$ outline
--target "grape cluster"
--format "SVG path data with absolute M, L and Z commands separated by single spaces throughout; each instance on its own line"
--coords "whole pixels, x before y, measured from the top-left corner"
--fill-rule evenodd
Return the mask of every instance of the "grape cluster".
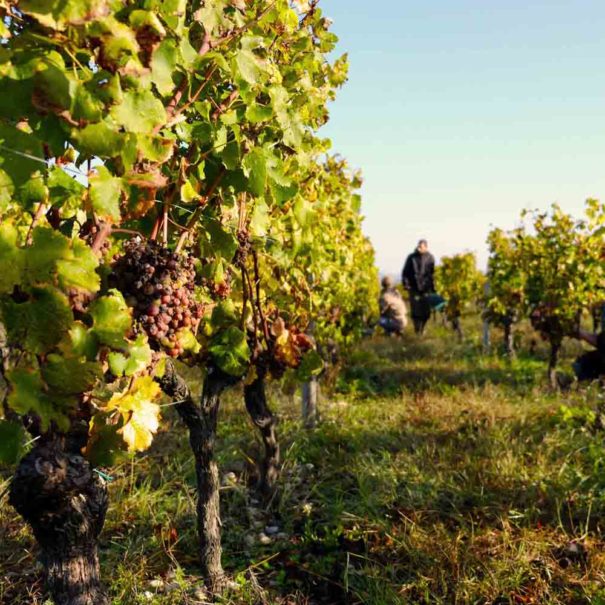
M 225 273 L 224 278 L 222 282 L 218 282 L 211 280 L 205 282 L 206 286 L 210 291 L 213 298 L 223 300 L 230 296 L 232 288 L 232 281 L 230 273 Z
M 226 269 L 224 273 L 222 281 L 217 281 L 208 277 L 201 277 L 200 282 L 201 286 L 206 290 L 207 290 L 213 299 L 218 299 L 223 300 L 230 296 L 232 289 L 232 276 L 230 270 Z M 202 266 L 206 266 L 210 262 L 206 259 L 201 259 Z
M 157 350 L 163 349 L 173 357 L 177 357 L 183 353 L 183 348 L 179 342 L 178 333 L 182 328 L 190 328 L 195 331 L 204 312 L 203 305 L 195 301 L 193 294 L 195 283 L 195 271 L 192 257 L 176 254 L 154 241 L 145 241 L 140 238 L 134 238 L 124 245 L 124 254 L 115 261 L 110 281 L 122 292 L 128 304 L 132 307 L 137 330 L 147 333 L 151 347 Z

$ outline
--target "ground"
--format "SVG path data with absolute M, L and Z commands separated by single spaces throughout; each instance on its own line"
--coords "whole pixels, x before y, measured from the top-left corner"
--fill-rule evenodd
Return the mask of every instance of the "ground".
M 407 334 L 402 340 L 375 336 L 364 341 L 348 355 L 333 392 L 323 392 L 320 425 L 312 431 L 300 428 L 298 395 L 273 384 L 270 398 L 281 419 L 279 430 L 284 456 L 283 476 L 271 511 L 262 507 L 250 490 L 259 445 L 244 409 L 241 392 L 234 390 L 225 398 L 220 424 L 219 456 L 223 481 L 224 563 L 234 583 L 220 602 L 227 604 L 367 604 L 371 605 L 438 604 L 605 604 L 605 554 L 603 550 L 605 501 L 604 443 L 598 408 L 603 395 L 595 385 L 555 394 L 547 389 L 543 346 L 512 361 L 480 350 L 478 321 L 466 320 L 467 338 L 462 344 L 440 323 L 433 323 L 423 341 Z M 149 452 L 106 472 L 111 475 L 111 507 L 100 545 L 104 577 L 115 604 L 192 605 L 206 600 L 196 575 L 196 551 L 193 466 L 184 430 L 170 408 L 165 408 L 170 423 Z M 5 605 L 44 604 L 35 544 L 4 496 L 0 502 L 0 603 Z M 569 344 L 561 367 L 566 372 L 579 347 Z M 1 473 L 0 493 L 4 493 L 10 468 Z M 530 332 L 523 335 L 522 351 L 529 349 Z

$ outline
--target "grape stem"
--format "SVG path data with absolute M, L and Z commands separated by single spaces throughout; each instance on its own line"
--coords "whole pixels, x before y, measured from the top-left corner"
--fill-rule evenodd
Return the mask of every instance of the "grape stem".
M 243 33 L 248 29 L 259 22 L 268 12 L 274 8 L 277 2 L 273 1 L 260 13 L 252 20 L 248 22 L 232 32 L 230 35 L 226 36 L 218 41 L 214 46 L 216 48 L 224 44 L 229 43 L 233 39 L 239 35 Z
M 162 222 L 163 217 L 163 213 L 160 213 L 156 218 L 152 230 L 150 234 L 150 240 L 156 241 Z
M 258 323 L 257 312 L 255 308 L 254 301 L 254 291 L 251 279 L 247 270 L 244 264 L 242 264 L 242 273 L 244 280 L 244 290 L 247 294 L 247 298 L 251 301 L 252 310 L 252 314 L 254 329 L 254 348 L 255 354 L 258 347 Z
M 92 251 L 97 254 L 101 249 L 105 241 L 112 231 L 112 226 L 108 223 L 100 223 L 99 230 L 96 235 L 94 241 L 92 245 Z
M 243 295 L 242 313 L 240 322 L 242 331 L 245 329 L 245 317 L 248 301 L 248 291 L 245 278 L 245 257 L 243 253 L 242 239 L 238 238 L 240 242 L 240 249 L 242 253 L 240 257 L 242 277 Z M 246 220 L 246 194 L 244 193 L 239 197 L 238 204 L 238 209 L 239 213 L 238 220 L 238 236 L 243 233 Z
M 229 109 L 229 108 L 239 95 L 239 91 L 235 88 L 230 94 L 228 98 L 219 105 L 216 104 L 216 102 L 212 101 L 215 105 L 215 110 L 211 116 L 214 121 L 216 121 L 220 115 Z
M 46 207 L 44 202 L 40 202 L 32 219 L 27 235 L 26 240 L 26 244 L 29 246 L 32 242 L 33 231 L 36 225 L 39 221 L 43 214 L 45 213 Z
M 188 82 L 187 78 L 183 78 L 183 80 L 175 92 L 173 97 L 166 107 L 166 111 L 169 116 L 174 117 L 177 112 L 176 108 L 184 93 Z M 204 38 L 201 46 L 198 51 L 198 55 L 201 56 L 205 55 L 209 50 L 210 52 L 212 46 L 210 34 L 209 32 L 205 32 Z M 160 125 L 156 128 L 156 132 L 160 130 L 164 127 Z
M 244 331 L 245 325 L 245 317 L 247 308 L 248 300 L 248 290 L 246 282 L 245 268 L 242 263 L 241 269 L 242 277 L 243 295 L 242 310 L 240 323 L 240 327 L 242 331 Z
M 114 228 L 110 231 L 113 233 L 119 233 L 128 234 L 141 237 L 141 238 L 145 238 L 145 236 L 140 232 L 136 230 L 123 228 Z
M 252 249 L 252 254 L 254 265 L 255 276 L 256 296 L 256 302 L 262 324 L 263 332 L 267 345 L 270 345 L 270 336 L 267 322 L 262 308 L 260 292 L 260 280 L 259 269 L 258 256 L 256 250 Z
M 168 216 L 167 217 L 168 221 L 175 227 L 180 230 L 182 231 L 186 231 L 186 227 L 183 226 L 176 222 L 172 217 Z
M 180 115 L 190 107 L 194 103 L 210 81 L 216 71 L 217 67 L 216 65 L 211 68 L 207 70 L 205 77 L 203 81 L 197 90 L 183 106 L 179 110 L 174 112 L 173 118 L 168 122 L 166 126 L 170 126 L 177 122 Z
M 188 237 L 198 221 L 202 211 L 209 199 L 213 194 L 215 192 L 226 173 L 226 168 L 222 167 L 215 179 L 204 196 L 198 201 L 198 207 L 188 222 L 178 241 L 176 248 L 176 252 L 179 252 L 187 241 Z

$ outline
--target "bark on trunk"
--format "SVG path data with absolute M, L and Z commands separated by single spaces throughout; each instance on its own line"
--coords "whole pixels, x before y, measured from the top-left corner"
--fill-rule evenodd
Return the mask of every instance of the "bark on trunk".
M 201 569 L 206 585 L 211 592 L 218 593 L 224 587 L 226 578 L 222 567 L 221 528 L 219 493 L 220 484 L 218 466 L 214 457 L 217 423 L 221 395 L 225 388 L 235 383 L 234 379 L 213 366 L 208 367 L 203 389 L 200 405 L 195 404 L 186 383 L 178 374 L 172 364 L 167 364 L 165 375 L 160 381 L 160 385 L 166 394 L 181 402 L 175 407 L 188 429 L 190 444 L 195 460 L 197 483 L 197 527 L 198 531 Z
M 276 482 L 279 476 L 280 450 L 276 432 L 277 419 L 273 414 L 267 403 L 264 381 L 264 377 L 260 376 L 254 382 L 244 387 L 244 395 L 246 408 L 253 422 L 260 432 L 264 447 L 264 456 L 259 465 L 259 474 L 258 489 L 265 498 L 269 498 L 273 495 Z
M 557 378 L 556 370 L 557 366 L 559 353 L 561 344 L 557 342 L 551 342 L 549 361 L 548 370 L 548 377 L 550 386 L 554 390 L 558 390 L 559 386 Z
M 505 323 L 504 328 L 504 342 L 505 354 L 510 357 L 515 357 L 514 341 L 513 334 L 512 323 Z
M 463 340 L 463 333 L 459 317 L 457 317 L 452 319 L 452 325 L 453 329 L 457 335 L 460 342 L 461 341 Z
M 318 408 L 319 382 L 317 377 L 313 376 L 310 380 L 302 385 L 302 417 L 305 428 L 314 428 L 318 420 Z
M 56 605 L 107 605 L 109 601 L 101 585 L 97 541 L 103 526 L 108 504 L 107 490 L 103 480 L 94 473 L 88 462 L 75 450 L 66 451 L 64 440 L 54 439 L 39 443 L 22 459 L 11 482 L 9 501 L 30 526 L 41 549 L 41 558 L 44 568 L 47 587 Z

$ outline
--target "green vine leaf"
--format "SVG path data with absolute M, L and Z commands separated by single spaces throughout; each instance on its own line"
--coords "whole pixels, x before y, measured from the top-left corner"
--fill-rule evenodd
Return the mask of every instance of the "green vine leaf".
M 0 299 L 2 319 L 7 329 L 9 341 L 12 345 L 23 346 L 35 354 L 44 354 L 54 349 L 65 336 L 73 322 L 73 316 L 67 296 L 52 286 L 32 287 L 30 297 L 27 301 L 18 303 L 9 298 Z
M 8 399 L 8 405 L 15 412 L 22 415 L 35 414 L 41 419 L 42 429 L 46 431 L 54 420 L 63 431 L 68 427 L 67 413 L 78 403 L 76 398 L 62 398 L 47 393 L 40 373 L 36 370 L 19 368 L 10 372 L 7 376 L 11 389 Z
M 4 420 L 0 420 L 0 464 L 8 465 L 12 465 L 17 463 L 24 452 L 24 446 L 26 439 L 26 434 L 23 426 L 15 422 Z
M 124 98 L 120 104 L 113 107 L 111 113 L 116 122 L 121 125 L 128 131 L 138 133 L 148 133 L 161 126 L 166 122 L 166 112 L 163 105 L 160 100 L 155 97 L 151 91 L 145 90 L 140 91 L 130 91 L 124 94 Z
M 90 309 L 90 314 L 93 320 L 93 332 L 101 343 L 116 349 L 126 349 L 128 345 L 126 337 L 130 330 L 132 321 L 130 311 L 121 293 L 115 289 L 110 291 L 108 295 L 100 297 L 93 302 Z
M 256 147 L 249 152 L 244 158 L 243 163 L 244 176 L 248 177 L 248 181 L 251 193 L 256 196 L 261 197 L 265 192 L 267 181 L 267 160 L 265 152 L 263 148 Z
M 110 221 L 119 221 L 120 217 L 120 204 L 123 188 L 123 183 L 121 179 L 112 175 L 106 167 L 102 166 L 97 169 L 97 173 L 90 178 L 90 200 L 92 208 L 99 216 Z
M 209 347 L 209 351 L 218 367 L 227 374 L 235 376 L 243 376 L 247 369 L 250 356 L 250 352 L 245 335 L 242 331 L 237 328 L 232 326 L 221 332 L 212 339 Z
M 134 342 L 128 344 L 127 355 L 119 352 L 112 352 L 108 355 L 108 359 L 111 371 L 116 376 L 132 376 L 143 371 L 150 365 L 152 358 L 152 352 L 145 336 L 140 334 Z
M 60 30 L 71 24 L 80 24 L 106 16 L 110 11 L 111 3 L 105 0 L 20 0 L 19 9 L 28 15 L 32 16 L 42 24 L 50 28 Z
M 73 358 L 67 358 L 57 354 L 50 354 L 41 369 L 41 374 L 44 381 L 53 391 L 62 395 L 74 395 L 91 390 L 95 383 L 102 375 L 102 365 L 98 362 L 89 362 L 84 360 Z
M 0 273 L 0 294 L 13 292 L 13 287 L 21 283 L 24 260 L 22 250 L 17 246 L 18 234 L 17 228 L 10 224 L 0 225 L 0 265 L 3 269 Z

